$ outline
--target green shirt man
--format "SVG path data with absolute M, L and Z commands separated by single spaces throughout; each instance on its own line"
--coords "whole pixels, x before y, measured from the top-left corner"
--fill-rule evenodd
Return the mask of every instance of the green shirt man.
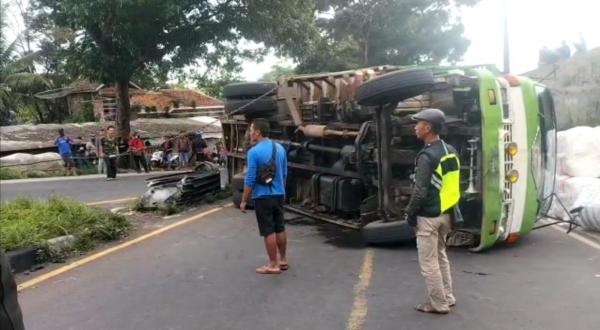
M 100 144 L 101 145 L 100 156 L 104 158 L 106 163 L 107 169 L 107 180 L 113 180 L 116 178 L 117 170 L 117 160 L 119 151 L 118 148 L 118 139 L 115 135 L 115 130 L 114 126 L 109 126 L 106 131 L 106 137 L 102 138 Z

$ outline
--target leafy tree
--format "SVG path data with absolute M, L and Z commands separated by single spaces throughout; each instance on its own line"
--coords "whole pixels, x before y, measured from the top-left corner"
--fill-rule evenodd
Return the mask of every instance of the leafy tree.
M 52 87 L 52 82 L 44 77 L 35 73 L 33 67 L 36 53 L 22 56 L 15 52 L 15 47 L 19 40 L 17 39 L 4 48 L 0 50 L 0 124 L 5 125 L 14 122 L 16 117 L 37 122 L 45 122 L 47 118 L 46 114 L 48 109 L 48 105 L 33 96 L 37 93 Z
M 220 72 L 210 75 L 204 75 L 196 77 L 197 83 L 197 87 L 205 93 L 213 97 L 218 98 L 223 98 L 223 94 L 222 94 L 224 86 L 231 83 L 241 81 L 242 79 L 238 74 L 239 70 L 234 69 L 228 71 L 224 70 Z
M 260 80 L 265 81 L 277 81 L 282 78 L 287 77 L 289 77 L 295 74 L 295 68 L 291 66 L 285 66 L 276 64 L 271 67 L 271 70 L 263 75 Z
M 310 39 L 316 35 L 314 24 L 315 7 L 313 1 L 297 0 L 99 0 L 92 1 L 70 0 L 33 0 L 40 11 L 47 13 L 58 26 L 69 27 L 76 31 L 78 37 L 72 45 L 72 55 L 69 60 L 84 75 L 92 79 L 115 84 L 117 89 L 117 126 L 121 136 L 128 136 L 130 115 L 128 83 L 136 73 L 153 67 L 166 68 L 180 68 L 193 63 L 197 59 L 224 59 L 246 55 L 238 46 L 242 40 L 253 40 L 275 49 L 278 54 L 297 58 L 311 46 Z
M 329 15 L 323 15 L 319 21 L 323 37 L 315 52 L 309 54 L 301 60 L 298 70 L 302 72 L 349 69 L 365 66 L 388 64 L 397 64 L 438 63 L 443 60 L 454 61 L 459 60 L 466 50 L 469 43 L 463 36 L 463 26 L 459 19 L 453 14 L 458 6 L 473 5 L 479 0 L 320 0 L 319 5 L 322 10 L 328 10 Z
M 19 35 L 14 40 L 9 42 L 4 34 L 6 5 L 5 3 L 0 3 L 0 96 L 0 125 L 5 125 L 13 123 L 17 116 L 27 119 L 31 119 L 38 122 L 44 122 L 47 105 L 34 97 L 35 93 L 46 89 L 52 86 L 52 82 L 42 76 L 35 73 L 34 62 L 39 55 L 36 53 L 21 53 L 17 50 L 23 45 L 23 40 L 29 42 L 28 37 L 23 39 L 23 35 Z

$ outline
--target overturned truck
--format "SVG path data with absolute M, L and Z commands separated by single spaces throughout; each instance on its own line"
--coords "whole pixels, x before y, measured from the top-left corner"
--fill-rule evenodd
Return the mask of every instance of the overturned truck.
M 239 204 L 245 168 L 246 151 L 251 146 L 247 134 L 252 118 L 267 118 L 271 124 L 271 138 L 285 146 L 288 155 L 287 210 L 346 227 L 362 230 L 366 241 L 374 243 L 397 241 L 413 237 L 413 231 L 403 219 L 405 207 L 411 196 L 415 157 L 423 145 L 414 135 L 414 124 L 409 117 L 425 108 L 437 108 L 444 111 L 447 118 L 442 138 L 457 148 L 461 165 L 461 206 L 465 223 L 454 231 L 454 238 L 472 245 L 473 250 L 482 250 L 502 241 L 512 242 L 532 230 L 537 219 L 547 209 L 552 191 L 555 167 L 555 118 L 552 97 L 545 87 L 527 78 L 500 74 L 492 67 L 434 67 L 426 68 L 382 66 L 351 71 L 293 76 L 276 83 L 237 83 L 226 86 L 224 91 L 226 116 L 222 122 L 224 139 L 228 152 L 228 169 L 234 190 L 234 203 Z

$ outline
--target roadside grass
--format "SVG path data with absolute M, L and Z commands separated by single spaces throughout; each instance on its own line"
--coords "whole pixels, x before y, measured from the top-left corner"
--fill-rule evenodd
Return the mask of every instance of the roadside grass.
M 21 172 L 11 168 L 1 167 L 0 168 L 0 180 L 20 179 L 24 178 L 23 174 Z
M 77 239 L 74 245 L 66 255 L 55 256 L 49 255 L 50 261 L 60 261 L 64 258 L 91 249 L 99 243 L 118 239 L 126 236 L 131 228 L 131 224 L 124 216 L 115 214 L 108 211 L 91 207 L 69 198 L 57 196 L 53 196 L 45 200 L 35 200 L 28 198 L 20 197 L 12 201 L 0 204 L 0 248 L 9 251 L 25 247 L 39 247 L 47 251 L 46 242 L 50 239 L 66 235 L 72 235 Z

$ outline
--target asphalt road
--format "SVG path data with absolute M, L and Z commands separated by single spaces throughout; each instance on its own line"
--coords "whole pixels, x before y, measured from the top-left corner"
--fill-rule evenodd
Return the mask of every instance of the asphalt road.
M 263 246 L 252 213 L 242 214 L 238 209 L 226 208 L 196 221 L 191 222 L 54 277 L 19 293 L 27 330 L 102 329 L 461 329 L 597 329 L 600 322 L 600 251 L 551 228 L 539 230 L 526 237 L 515 246 L 498 248 L 481 254 L 473 254 L 461 249 L 451 249 L 450 256 L 458 302 L 450 315 L 442 316 L 420 314 L 412 309 L 413 305 L 424 302 L 425 286 L 418 270 L 415 247 L 411 244 L 384 248 L 364 247 L 355 232 L 299 218 L 288 222 L 291 269 L 281 275 L 262 276 L 254 273 L 254 269 L 265 262 Z
M 59 178 L 30 179 L 22 180 L 7 180 L 0 182 L 0 201 L 8 201 L 20 196 L 27 196 L 38 199 L 46 198 L 52 195 L 62 195 L 71 197 L 84 202 L 93 202 L 139 196 L 147 190 L 144 179 L 149 177 L 172 173 L 170 172 L 154 172 L 149 174 L 136 174 L 118 175 L 117 180 L 111 181 L 105 181 L 105 177 L 101 175 L 94 175 L 77 177 Z

